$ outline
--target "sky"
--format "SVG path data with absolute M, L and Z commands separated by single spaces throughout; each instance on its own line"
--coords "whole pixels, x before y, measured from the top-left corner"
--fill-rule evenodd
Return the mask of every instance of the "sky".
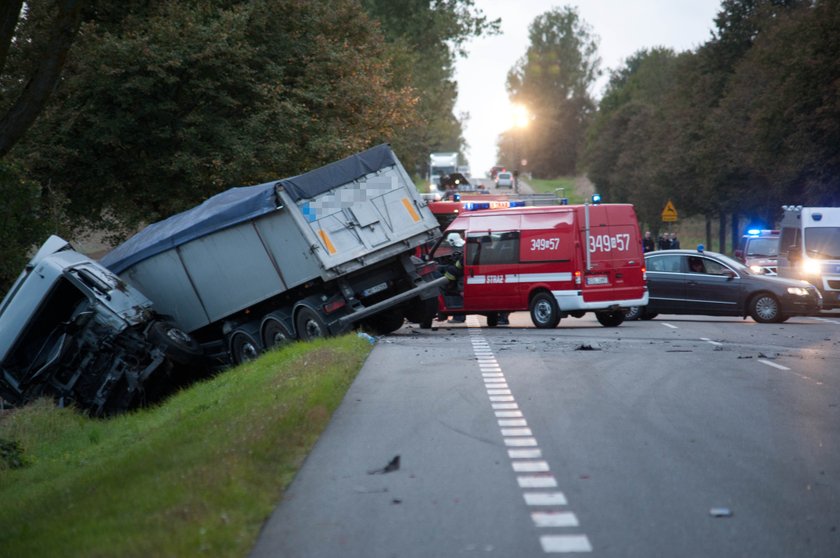
M 624 60 L 642 48 L 664 46 L 679 52 L 695 49 L 710 39 L 721 0 L 475 0 L 475 4 L 491 19 L 501 18 L 501 35 L 471 40 L 466 46 L 467 56 L 457 60 L 455 76 L 459 92 L 454 114 L 468 113 L 464 134 L 468 147 L 465 153 L 474 176 L 483 176 L 496 162 L 496 142 L 499 134 L 510 126 L 510 105 L 505 86 L 507 73 L 526 52 L 529 44 L 528 27 L 536 17 L 556 7 L 575 6 L 581 19 L 588 24 L 592 33 L 598 37 L 603 76 L 594 86 L 592 92 L 599 99 L 608 78 L 608 70 L 622 66 Z

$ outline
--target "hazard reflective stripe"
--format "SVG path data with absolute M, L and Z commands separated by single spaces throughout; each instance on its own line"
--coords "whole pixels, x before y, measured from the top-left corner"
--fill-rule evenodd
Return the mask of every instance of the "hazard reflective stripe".
M 320 237 L 326 248 L 330 254 L 335 254 L 336 250 L 329 237 L 324 229 L 319 229 L 318 233 Z
M 572 281 L 572 274 L 568 272 L 561 273 L 519 274 L 505 274 L 503 283 L 507 284 L 514 283 L 520 284 L 525 283 L 554 282 Z M 499 281 L 488 281 L 488 275 L 476 275 L 467 278 L 467 284 L 475 284 L 502 283 Z M 500 277 L 500 275 L 489 275 L 489 277 Z
M 418 213 L 412 205 L 408 198 L 402 198 L 402 202 L 414 221 L 416 222 L 420 221 L 420 217 Z

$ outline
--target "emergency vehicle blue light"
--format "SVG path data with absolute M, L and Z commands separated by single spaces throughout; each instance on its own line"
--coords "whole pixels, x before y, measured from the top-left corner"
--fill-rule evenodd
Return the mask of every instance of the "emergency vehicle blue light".
M 697 249 L 697 250 L 699 253 L 703 253 L 704 251 L 704 245 L 702 244 L 698 244 Z
M 455 202 L 459 202 L 461 200 L 461 196 L 459 193 L 455 193 L 453 197 L 453 198 Z
M 490 209 L 490 204 L 487 202 L 468 202 L 464 204 L 464 210 L 470 211 Z
M 813 213 L 812 215 L 812 219 L 815 221 L 819 222 L 822 218 L 822 214 L 820 213 Z
M 525 206 L 525 202 L 520 200 L 521 201 L 512 201 L 509 203 L 509 207 L 523 207 Z
M 760 234 L 760 230 L 758 229 L 749 229 L 747 232 L 747 234 L 752 235 L 758 235 Z
M 598 204 L 601 202 L 601 198 L 600 194 L 596 194 L 598 193 L 594 194 L 593 193 L 591 200 L 593 204 Z

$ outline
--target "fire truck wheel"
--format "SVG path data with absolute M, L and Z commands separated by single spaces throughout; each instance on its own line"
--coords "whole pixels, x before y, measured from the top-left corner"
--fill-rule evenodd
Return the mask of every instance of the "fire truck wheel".
M 487 324 L 488 327 L 495 327 L 498 325 L 499 319 L 499 314 L 497 313 L 491 313 L 486 316 Z
M 328 333 L 326 324 L 316 311 L 304 306 L 300 308 L 295 319 L 295 323 L 299 339 L 304 341 L 308 341 L 319 338 L 326 337 Z
M 619 310 L 618 311 L 608 312 L 596 312 L 596 318 L 601 325 L 605 327 L 616 327 L 622 324 L 625 318 L 623 311 Z
M 531 301 L 530 306 L 530 312 L 532 321 L 537 328 L 544 328 L 548 329 L 556 327 L 560 320 L 560 311 L 556 299 L 550 293 L 540 292 L 535 295 Z

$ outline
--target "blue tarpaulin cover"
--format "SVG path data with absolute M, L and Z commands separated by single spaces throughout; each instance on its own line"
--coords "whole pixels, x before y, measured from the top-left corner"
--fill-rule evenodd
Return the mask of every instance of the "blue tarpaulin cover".
M 195 239 L 257 217 L 275 210 L 278 203 L 274 188 L 279 184 L 294 201 L 311 198 L 386 167 L 397 164 L 396 156 L 386 143 L 298 176 L 254 186 L 232 188 L 208 199 L 196 207 L 148 226 L 103 257 L 99 263 L 118 274 L 144 260 Z

